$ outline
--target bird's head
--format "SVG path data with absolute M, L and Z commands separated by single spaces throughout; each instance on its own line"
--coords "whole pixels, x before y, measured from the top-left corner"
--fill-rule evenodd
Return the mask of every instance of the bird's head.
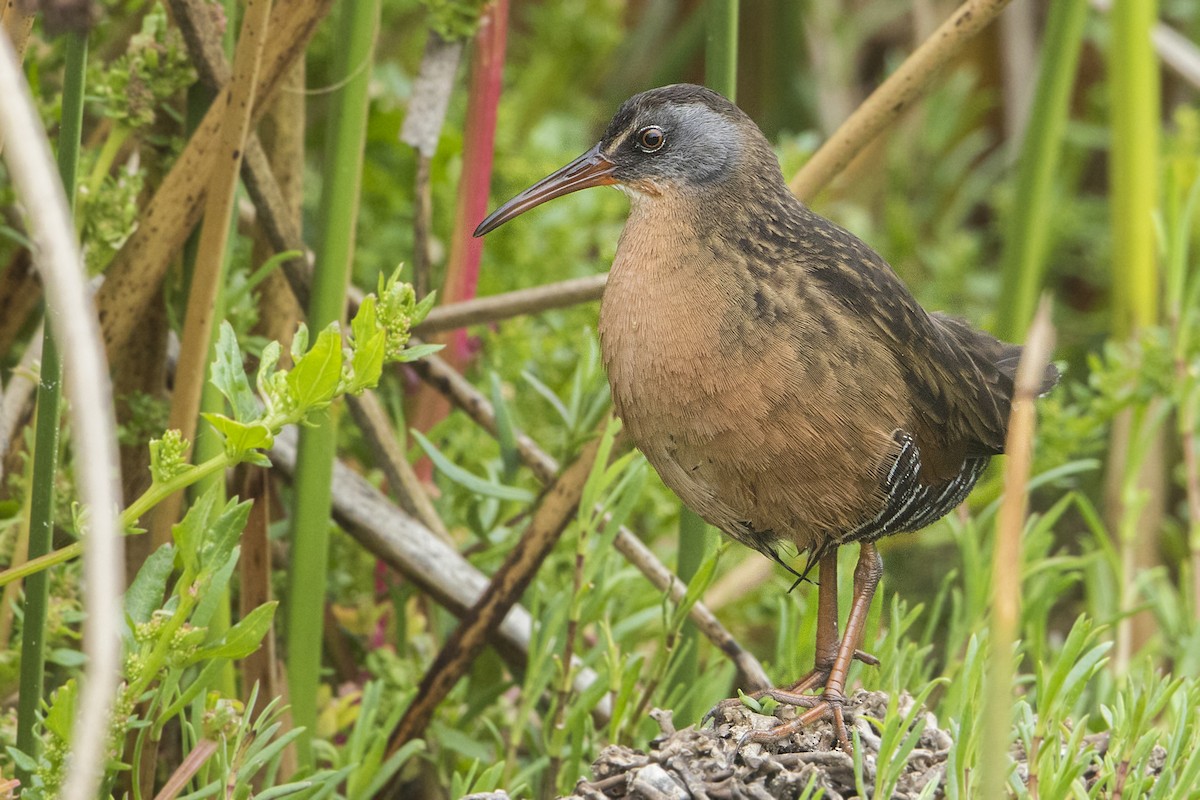
M 721 190 L 737 177 L 772 186 L 783 183 L 771 146 L 753 122 L 731 102 L 707 88 L 688 84 L 678 84 L 645 91 L 627 100 L 611 120 L 601 140 L 586 153 L 503 204 L 480 224 L 474 234 L 479 237 L 537 205 L 568 193 L 598 185 L 617 185 L 636 199 L 686 195 Z

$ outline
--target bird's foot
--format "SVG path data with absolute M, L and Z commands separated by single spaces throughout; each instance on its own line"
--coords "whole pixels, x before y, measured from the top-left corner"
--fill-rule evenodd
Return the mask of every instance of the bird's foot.
M 766 745 L 777 745 L 809 725 L 825 719 L 832 722 L 836 738 L 843 751 L 847 753 L 853 752 L 846 725 L 844 707 L 846 703 L 845 694 L 827 688 L 821 696 L 798 695 L 779 701 L 807 709 L 791 720 L 766 731 L 749 731 L 740 738 L 738 745 L 739 750 L 747 744 L 754 743 Z M 802 702 L 791 702 L 796 699 Z
M 800 680 L 785 688 L 771 688 L 720 701 L 705 714 L 700 723 L 701 727 L 712 720 L 716 725 L 730 718 L 730 712 L 743 707 L 750 707 L 760 711 L 746 700 L 760 701 L 767 697 L 779 704 L 812 710 L 823 702 L 823 695 L 814 695 L 805 693 L 826 686 L 830 673 L 830 667 L 817 666 Z M 855 650 L 854 659 L 870 666 L 878 666 L 880 662 L 877 657 L 861 650 Z

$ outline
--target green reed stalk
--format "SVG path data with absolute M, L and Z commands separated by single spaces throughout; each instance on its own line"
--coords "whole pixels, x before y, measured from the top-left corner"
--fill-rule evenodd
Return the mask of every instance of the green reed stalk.
M 1002 291 L 1003 305 L 997 325 L 997 334 L 1010 341 L 1022 341 L 1041 290 L 1055 194 L 1054 177 L 1058 165 L 1088 10 L 1087 0 L 1062 0 L 1050 4 L 1033 105 L 1019 156 L 1015 195 L 1006 232 L 1002 257 L 1003 286 Z
M 380 0 L 356 0 L 342 5 L 338 55 L 329 81 L 340 87 L 331 101 L 323 186 L 317 225 L 316 259 L 308 318 L 309 329 L 318 330 L 344 316 L 344 302 L 353 259 L 369 98 L 368 85 L 380 11 Z M 316 699 L 321 663 L 325 591 L 327 577 L 332 473 L 336 450 L 336 426 L 333 418 L 319 427 L 302 429 L 299 441 L 292 513 L 293 529 L 292 573 L 288 599 L 288 676 L 294 723 L 307 729 L 297 742 L 301 765 L 313 765 L 312 733 L 317 719 Z
M 1158 322 L 1159 274 L 1157 270 L 1154 213 L 1158 202 L 1159 124 L 1160 111 L 1158 62 L 1150 35 L 1157 15 L 1157 0 L 1115 0 L 1110 17 L 1112 31 L 1108 70 L 1111 108 L 1110 180 L 1111 184 L 1110 200 L 1113 240 L 1113 293 L 1114 334 L 1124 339 L 1135 330 Z
M 45 319 L 41 369 L 37 395 L 33 473 L 29 494 L 30 518 L 28 559 L 48 554 L 51 545 L 60 436 L 59 416 L 62 382 L 62 364 L 53 333 L 53 319 Z M 40 741 L 34 730 L 44 688 L 45 634 L 48 602 L 48 573 L 42 572 L 28 576 L 25 586 L 17 731 L 17 748 L 35 758 L 40 750 Z M 70 33 L 66 35 L 66 57 L 58 154 L 58 165 L 66 196 L 73 212 L 82 125 L 87 43 L 86 34 Z M 24 787 L 29 785 L 29 775 L 18 766 L 15 775 Z
M 722 94 L 730 100 L 736 102 L 739 0 L 706 0 L 706 25 L 705 80 L 708 87 Z
M 1111 112 L 1109 162 L 1113 257 L 1112 290 L 1113 336 L 1122 341 L 1159 321 L 1160 277 L 1157 261 L 1155 216 L 1159 199 L 1160 130 L 1159 65 L 1150 34 L 1158 14 L 1156 0 L 1116 0 L 1110 13 L 1111 37 L 1108 68 Z M 1127 669 L 1138 639 L 1145 636 L 1149 619 L 1128 613 L 1138 604 L 1135 585 L 1140 565 L 1156 557 L 1158 536 L 1154 520 L 1165 504 L 1162 474 L 1163 441 L 1161 428 L 1140 426 L 1161 415 L 1161 405 L 1140 403 L 1121 414 L 1115 422 L 1109 461 L 1110 489 L 1121 488 L 1109 512 L 1121 553 L 1120 619 L 1112 667 L 1119 674 Z

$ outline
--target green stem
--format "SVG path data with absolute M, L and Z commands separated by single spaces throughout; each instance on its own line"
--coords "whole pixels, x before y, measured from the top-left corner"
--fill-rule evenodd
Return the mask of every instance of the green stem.
M 43 556 L 50 550 L 55 501 L 55 482 L 57 473 L 60 429 L 58 412 L 61 399 L 62 367 L 53 332 L 52 319 L 46 318 L 41 369 L 37 398 L 33 475 L 30 490 L 30 525 L 27 554 L 31 560 Z M 36 573 L 30 575 L 25 587 L 16 747 L 35 759 L 41 746 L 35 727 L 44 688 L 44 650 L 48 597 L 48 574 Z M 66 35 L 66 58 L 58 155 L 58 164 L 65 193 L 73 211 L 82 122 L 87 45 L 86 35 L 72 33 Z M 18 766 L 15 775 L 22 785 L 28 785 L 30 776 Z
M 1111 105 L 1110 194 L 1113 235 L 1113 290 L 1114 334 L 1123 339 L 1139 328 L 1155 324 L 1158 320 L 1159 275 L 1157 271 L 1154 214 L 1158 198 L 1159 128 L 1159 86 L 1158 63 L 1150 35 L 1158 12 L 1156 0 L 1115 0 L 1110 17 L 1112 29 L 1109 76 Z
M 201 424 L 196 431 L 193 455 L 193 459 L 202 463 L 224 455 L 224 438 L 209 425 Z M 225 317 L 228 306 L 226 299 L 226 287 L 237 238 L 231 235 L 227 240 L 213 304 L 213 320 L 219 320 Z M 226 633 L 232 623 L 232 615 L 229 587 L 219 588 L 222 597 L 208 626 L 209 641 L 216 641 Z M 226 414 L 226 400 L 217 385 L 210 380 L 203 383 L 200 394 L 199 411 Z M 226 500 L 224 472 L 214 472 L 200 478 L 191 493 L 193 499 L 203 494 L 214 486 L 219 486 L 221 503 Z M 216 686 L 224 697 L 237 697 L 236 674 L 232 661 L 226 661 Z M 210 365 L 216 361 L 216 346 L 220 328 L 215 324 L 211 330 L 207 361 Z M 229 224 L 236 226 L 236 210 Z
M 1035 95 L 1019 158 L 1015 197 L 1006 232 L 1002 258 L 1003 284 L 1003 305 L 996 332 L 1009 341 L 1022 341 L 1041 291 L 1055 193 L 1053 183 L 1061 151 L 1088 11 L 1088 0 L 1062 0 L 1050 4 Z
M 706 30 L 705 81 L 709 88 L 722 94 L 731 101 L 736 102 L 737 78 L 738 22 L 739 0 L 706 0 Z
M 114 123 L 85 183 L 90 197 L 97 197 L 104 179 L 108 174 L 120 149 L 131 133 L 131 129 L 119 123 Z
M 317 330 L 342 317 L 353 256 L 366 128 L 370 69 L 359 69 L 372 60 L 379 15 L 379 0 L 361 0 L 341 6 L 338 58 L 330 80 L 341 86 L 331 102 L 324 185 L 319 212 L 314 276 L 308 318 L 309 328 Z M 326 424 L 302 430 L 298 445 L 293 512 L 293 551 L 288 602 L 288 678 L 294 723 L 306 731 L 297 741 L 300 764 L 311 767 L 313 763 L 312 733 L 317 719 L 316 697 L 319 683 L 329 539 L 332 470 L 336 452 L 336 427 L 332 415 Z

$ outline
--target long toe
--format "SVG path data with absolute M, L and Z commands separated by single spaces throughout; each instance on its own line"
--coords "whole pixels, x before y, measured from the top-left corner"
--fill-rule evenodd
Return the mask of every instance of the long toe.
M 811 707 L 793 719 L 765 731 L 751 731 L 745 734 L 739 742 L 739 748 L 749 743 L 756 743 L 770 747 L 778 747 L 796 734 L 823 720 L 828 721 L 832 724 L 834 736 L 843 751 L 849 754 L 853 752 L 845 720 L 845 697 L 839 694 L 828 694 L 820 697 L 804 696 L 814 701 Z

